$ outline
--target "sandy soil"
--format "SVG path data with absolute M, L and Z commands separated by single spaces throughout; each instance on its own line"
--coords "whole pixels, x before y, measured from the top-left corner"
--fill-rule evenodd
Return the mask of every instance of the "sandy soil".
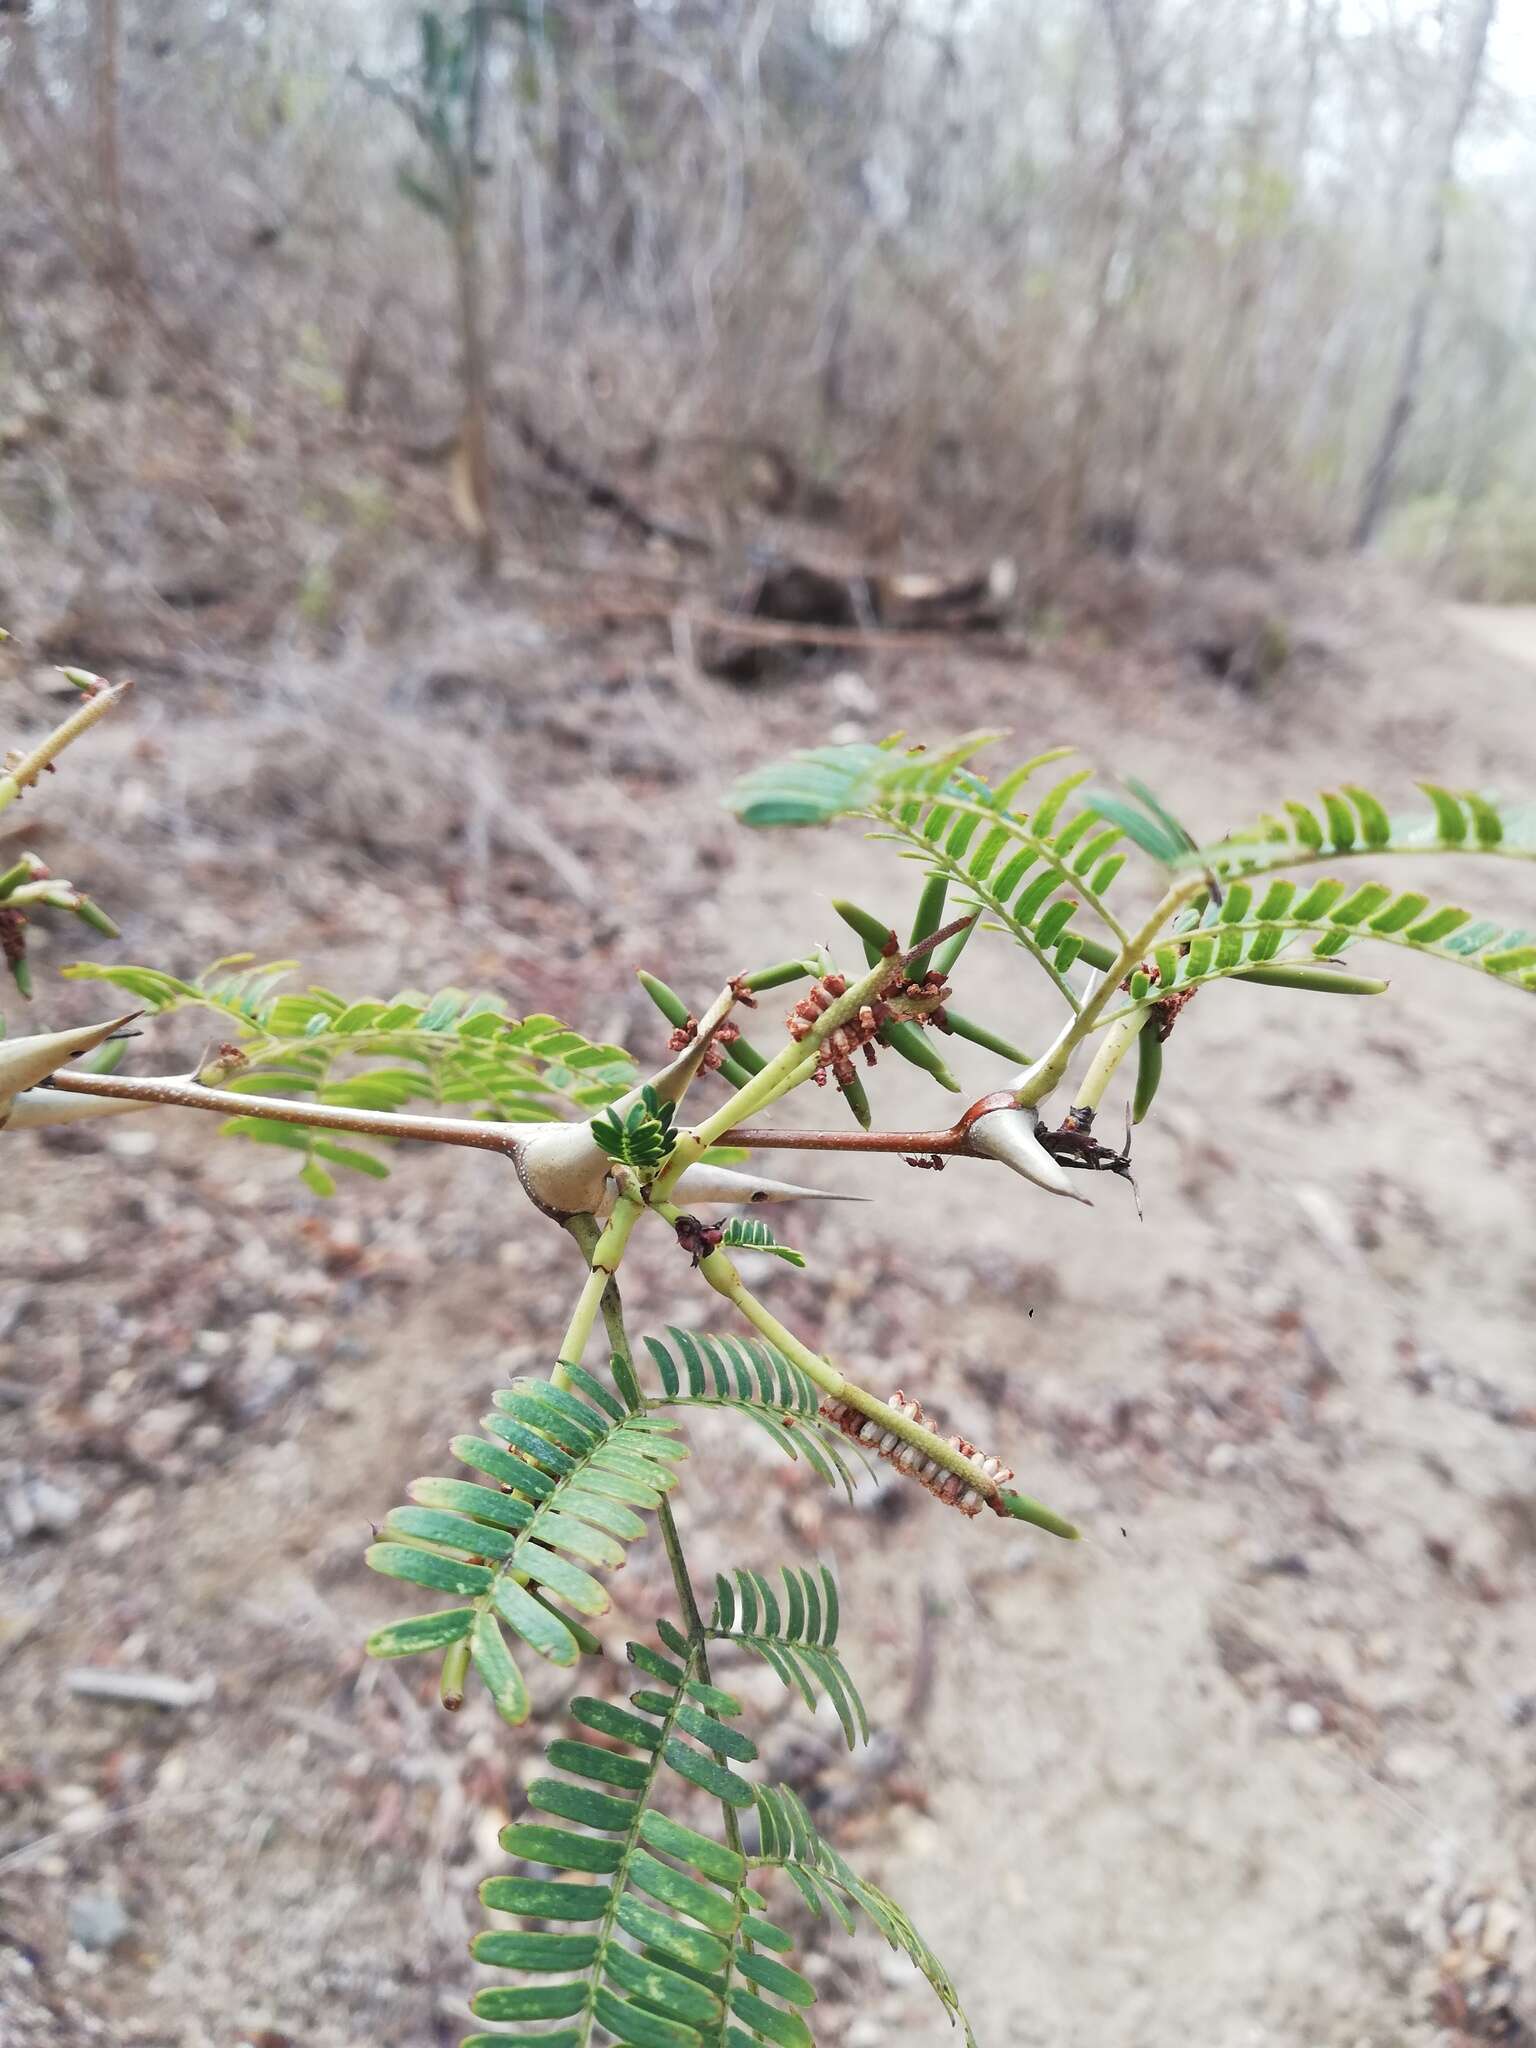
M 1536 1388 L 1529 1009 L 1505 989 L 1391 955 L 1392 995 L 1370 1003 L 1212 990 L 1180 1022 L 1157 1115 L 1138 1139 L 1145 1222 L 1113 1183 L 1088 1211 L 950 1171 L 838 1170 L 871 1204 L 795 1220 L 812 1269 L 772 1283 L 791 1320 L 878 1385 L 906 1385 L 1091 1532 L 1080 1547 L 963 1523 L 902 1486 L 842 1508 L 729 1437 L 683 1504 L 696 1570 L 825 1554 L 843 1580 L 846 1651 L 884 1736 L 850 1763 L 830 1734 L 741 1672 L 771 1765 L 801 1786 L 852 1855 L 903 1898 L 960 1983 L 982 2042 L 1077 2048 L 1366 2048 L 1528 2038 L 1536 2029 Z M 564 1244 L 503 1205 L 491 1160 L 402 1157 L 392 1180 L 319 1204 L 252 1148 L 214 1148 L 169 1119 L 8 1149 L 0 1252 L 0 1530 L 11 1529 L 0 1598 L 0 2021 L 17 2044 L 140 2043 L 173 2048 L 420 2048 L 463 2032 L 474 1891 L 553 1721 L 509 1739 L 479 1700 L 454 1721 L 434 1712 L 412 1669 L 363 1667 L 356 1644 L 396 1601 L 359 1563 L 369 1528 L 510 1369 L 547 1359 L 572 1287 Z M 836 934 L 829 892 L 900 908 L 912 883 L 885 850 L 846 836 L 745 843 L 711 800 L 746 759 L 827 735 L 1011 725 L 1023 751 L 1068 738 L 1147 779 L 1208 832 L 1348 773 L 1404 804 L 1416 772 L 1462 785 L 1536 788 L 1536 637 L 1318 576 L 1291 593 L 1315 653 L 1267 699 L 1242 699 L 1125 646 L 1060 645 L 1027 664 L 889 656 L 854 683 L 823 672 L 745 697 L 612 648 L 585 674 L 505 621 L 478 621 L 458 659 L 406 677 L 365 662 L 250 701 L 229 684 L 151 695 L 75 769 L 95 847 L 59 833 L 49 859 L 97 876 L 113 844 L 129 955 L 191 968 L 231 943 L 302 954 L 359 994 L 417 980 L 481 981 L 651 1052 L 660 1042 L 627 981 L 636 962 L 704 991 L 725 971 Z M 898 1958 L 807 1929 L 828 2048 L 943 2040 L 944 2019 Z M 63 1674 L 90 1661 L 213 1679 L 212 1700 L 173 1714 L 76 1698 Z M 1038 1043 L 1048 1012 L 1003 948 L 967 956 L 965 1006 Z M 713 1300 L 647 1255 L 629 1289 L 642 1320 L 704 1321 Z M 647 1546 L 616 1583 L 613 1647 L 659 1610 L 662 1570 Z M 1511 917 L 1530 892 L 1520 869 L 1424 875 Z M 604 737 L 583 750 L 563 710 L 521 693 L 559 679 L 604 707 Z M 877 1112 L 895 1122 L 935 1105 L 882 1067 Z M 450 703 L 466 738 L 426 750 L 427 720 Z M 29 702 L 19 672 L 5 696 L 8 726 Z M 526 843 L 555 826 L 553 866 Z

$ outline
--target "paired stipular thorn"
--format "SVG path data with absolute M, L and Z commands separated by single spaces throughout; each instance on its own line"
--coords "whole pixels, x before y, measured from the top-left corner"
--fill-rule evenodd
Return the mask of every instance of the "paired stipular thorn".
M 943 1504 L 954 1506 L 970 1518 L 978 1515 L 986 1498 L 962 1478 L 928 1457 L 918 1448 L 843 1400 L 830 1398 L 822 1402 L 819 1413 L 851 1439 L 874 1452 L 906 1476 L 914 1478 Z M 995 1456 L 981 1453 L 973 1443 L 956 1433 L 943 1439 L 1001 1489 L 1016 1475 Z M 937 1433 L 937 1427 L 918 1401 L 898 1389 L 891 1395 L 889 1405 L 910 1422 Z

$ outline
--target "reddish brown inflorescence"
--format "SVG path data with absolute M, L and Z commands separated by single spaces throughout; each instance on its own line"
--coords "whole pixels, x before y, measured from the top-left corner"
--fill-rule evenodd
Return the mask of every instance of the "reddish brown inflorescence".
M 962 1478 L 927 1456 L 918 1448 L 846 1402 L 831 1397 L 821 1403 L 820 1415 L 850 1437 L 894 1465 L 902 1474 L 914 1478 L 944 1504 L 954 1506 L 969 1517 L 979 1514 L 986 1498 Z M 1013 1470 L 960 1435 L 952 1433 L 943 1440 L 1001 1488 L 1015 1477 Z M 936 1423 L 925 1413 L 920 1403 L 899 1389 L 891 1395 L 889 1405 L 910 1422 L 938 1434 Z
M 1153 1024 L 1159 1043 L 1167 1040 L 1182 1009 L 1199 991 L 1198 985 L 1175 990 L 1153 1002 L 1152 1007 Z M 1154 985 L 1160 981 L 1160 972 L 1156 964 L 1143 962 L 1141 970 Z M 1120 984 L 1122 992 L 1129 993 L 1131 977 L 1127 976 Z M 1181 952 L 1188 952 L 1187 945 L 1181 948 Z
M 26 949 L 25 932 L 28 920 L 23 912 L 0 904 L 0 956 L 8 968 L 14 969 L 24 958 Z
M 722 1048 L 735 1042 L 741 1036 L 739 1027 L 728 1021 L 716 1025 L 701 1062 L 702 1070 L 708 1072 L 718 1071 L 722 1063 Z M 698 1031 L 698 1020 L 690 1013 L 682 1025 L 673 1030 L 668 1040 L 668 1050 L 678 1054 L 695 1041 Z
M 817 1086 L 825 1086 L 829 1075 L 844 1089 L 856 1079 L 854 1056 L 862 1050 L 867 1066 L 876 1065 L 878 1032 L 894 1017 L 893 999 L 904 996 L 913 1003 L 932 1001 L 935 1008 L 914 1014 L 911 1021 L 945 1023 L 942 1002 L 949 992 L 940 974 L 931 971 L 921 979 L 906 981 L 898 968 L 884 986 L 852 1016 L 832 1031 L 818 1049 L 818 1066 L 813 1078 Z M 804 1039 L 835 1000 L 847 992 L 847 978 L 836 973 L 826 976 L 789 1011 L 786 1022 L 791 1037 L 797 1044 Z

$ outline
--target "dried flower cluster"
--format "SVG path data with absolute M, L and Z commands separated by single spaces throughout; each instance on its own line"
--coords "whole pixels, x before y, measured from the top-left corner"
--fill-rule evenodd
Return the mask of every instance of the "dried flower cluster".
M 705 1072 L 716 1072 L 722 1064 L 722 1048 L 734 1043 L 740 1038 L 740 1028 L 731 1022 L 725 1021 L 715 1027 L 701 1064 Z M 690 1012 L 684 1024 L 674 1029 L 667 1042 L 670 1052 L 678 1053 L 694 1042 L 698 1031 L 698 1020 Z
M 24 913 L 9 906 L 0 905 L 0 959 L 13 971 L 24 961 L 26 949 L 25 932 L 28 921 Z
M 909 1443 L 842 1400 L 830 1398 L 821 1404 L 820 1414 L 849 1437 L 877 1453 L 905 1475 L 915 1478 L 944 1504 L 958 1507 L 964 1515 L 975 1517 L 985 1502 L 982 1494 Z M 1016 1475 L 996 1457 L 981 1453 L 973 1443 L 956 1433 L 943 1439 L 999 1486 L 1006 1486 Z M 890 1396 L 890 1406 L 908 1420 L 937 1434 L 937 1426 L 918 1402 L 899 1389 Z
M 912 1018 L 913 1023 L 935 1022 L 943 1029 L 947 1023 L 941 1004 L 950 992 L 941 975 L 931 971 L 920 979 L 906 981 L 898 969 L 875 996 L 828 1036 L 819 1049 L 815 1084 L 825 1087 L 829 1073 L 843 1089 L 855 1081 L 854 1055 L 862 1050 L 867 1065 L 874 1067 L 877 1059 L 875 1040 L 882 1027 L 895 1021 L 892 1000 L 902 995 L 914 1003 L 931 1002 L 935 1007 Z M 834 1000 L 846 993 L 847 981 L 840 973 L 826 975 L 788 1013 L 786 1021 L 790 1036 L 797 1043 L 804 1039 Z
M 1153 1027 L 1160 1043 L 1167 1040 L 1181 1011 L 1200 991 L 1198 985 L 1177 989 L 1152 1002 Z M 1143 961 L 1141 970 L 1154 985 L 1160 981 L 1160 971 L 1155 963 Z M 1132 980 L 1128 974 L 1120 984 L 1121 990 L 1128 993 Z M 1181 955 L 1188 954 L 1188 944 L 1183 944 L 1178 949 Z

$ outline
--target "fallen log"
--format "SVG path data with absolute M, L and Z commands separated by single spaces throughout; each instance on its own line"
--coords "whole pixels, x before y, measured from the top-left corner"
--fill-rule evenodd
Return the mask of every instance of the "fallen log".
M 699 648 L 701 666 L 735 680 L 754 680 L 763 668 L 763 657 L 750 654 L 750 644 L 868 647 L 884 643 L 912 647 L 920 634 L 932 643 L 947 644 L 956 636 L 996 635 L 1005 621 L 1017 588 L 1016 566 L 1005 558 L 960 575 L 846 569 L 779 555 L 763 556 L 733 605 L 703 621 L 717 638 Z

